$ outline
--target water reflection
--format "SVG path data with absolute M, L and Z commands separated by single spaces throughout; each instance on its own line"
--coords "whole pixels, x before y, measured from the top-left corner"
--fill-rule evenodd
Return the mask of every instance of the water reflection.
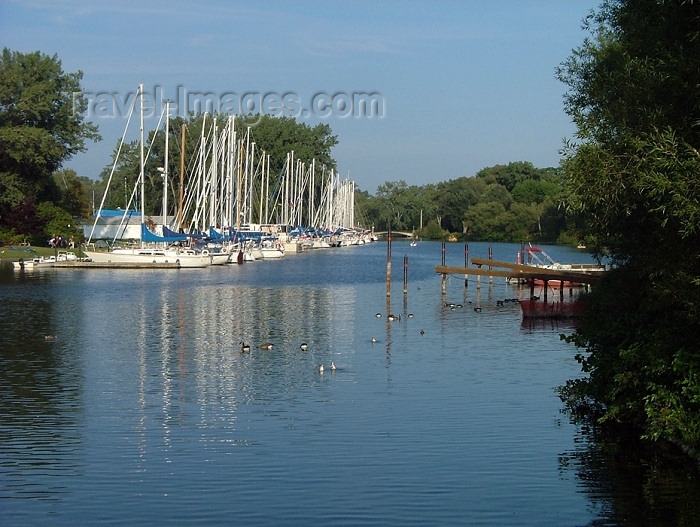
M 28 499 L 38 497 L 47 498 L 62 491 L 62 478 L 76 475 L 81 472 L 82 417 L 84 410 L 81 396 L 83 382 L 79 355 L 73 352 L 70 339 L 47 340 L 44 336 L 56 334 L 58 328 L 73 327 L 75 312 L 67 308 L 64 302 L 54 302 L 38 285 L 48 282 L 43 274 L 17 273 L 12 282 L 0 288 L 0 442 L 0 473 L 5 481 L 3 496 Z M 33 484 L 37 479 L 43 481 L 42 485 Z
M 649 451 L 628 431 L 617 431 L 613 437 L 596 427 L 581 426 L 577 439 L 578 446 L 575 450 L 561 454 L 559 460 L 561 472 L 575 471 L 581 487 L 603 520 L 595 520 L 587 525 L 627 525 L 657 527 L 668 527 L 686 525 L 695 525 L 700 517 L 700 484 L 697 465 L 689 464 L 687 458 L 672 448 L 662 449 L 663 453 Z
M 241 286 L 225 287 L 203 287 L 186 291 L 164 289 L 156 300 L 142 296 L 135 299 L 135 305 L 144 307 L 138 312 L 133 350 L 138 358 L 138 380 L 139 407 L 143 412 L 143 420 L 152 410 L 151 405 L 161 406 L 164 444 L 168 444 L 172 433 L 169 427 L 171 422 L 182 422 L 182 408 L 196 409 L 197 426 L 205 436 L 221 428 L 236 429 L 236 408 L 241 404 L 271 407 L 280 401 L 292 402 L 299 392 L 299 379 L 305 377 L 308 383 L 316 382 L 316 377 L 302 375 L 303 371 L 313 371 L 317 362 L 329 363 L 335 343 L 347 336 L 347 319 L 352 320 L 354 300 L 352 288 L 322 289 L 293 287 L 252 289 Z M 240 353 L 240 342 L 251 343 L 251 353 Z M 273 342 L 273 350 L 263 350 L 259 347 L 262 342 Z M 309 343 L 306 352 L 300 349 L 301 342 Z M 158 394 L 160 400 L 152 400 L 151 394 Z M 128 325 L 116 331 L 127 331 Z
M 231 517 L 246 525 L 292 523 L 310 525 L 381 524 L 580 525 L 623 524 L 645 500 L 648 518 L 659 518 L 664 509 L 690 525 L 694 513 L 692 491 L 681 476 L 660 469 L 631 471 L 635 458 L 620 463 L 622 449 L 607 451 L 558 415 L 561 405 L 552 389 L 579 372 L 573 353 L 557 336 L 568 332 L 567 321 L 536 321 L 524 325 L 518 304 L 504 300 L 526 294 L 498 279 L 464 282 L 463 277 L 450 277 L 444 297 L 433 268 L 440 261 L 440 244 L 421 243 L 410 255 L 407 294 L 395 286 L 390 299 L 384 294 L 385 246 L 295 256 L 287 262 L 204 270 L 200 273 L 105 271 L 0 274 L 0 495 L 4 501 L 0 522 L 20 524 L 55 517 L 69 524 L 82 517 L 114 524 L 127 508 L 133 521 L 141 523 L 178 523 L 182 509 L 197 524 L 229 524 Z M 339 370 L 319 374 L 316 366 L 333 361 Z M 251 352 L 241 353 L 240 341 L 251 344 Z M 273 342 L 272 351 L 258 348 L 262 342 Z M 46 333 L 56 333 L 57 341 L 44 341 Z M 51 496 L 22 506 L 24 499 Z M 482 257 L 475 243 L 470 252 Z

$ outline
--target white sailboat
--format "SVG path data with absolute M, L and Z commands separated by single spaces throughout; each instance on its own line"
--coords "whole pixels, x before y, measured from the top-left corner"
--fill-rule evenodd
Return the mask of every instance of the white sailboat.
M 86 255 L 95 263 L 119 265 L 128 265 L 139 264 L 147 266 L 151 264 L 176 264 L 176 267 L 189 268 L 202 268 L 211 265 L 212 260 L 208 250 L 198 252 L 186 247 L 147 247 L 143 243 L 162 243 L 162 244 L 187 241 L 187 236 L 175 237 L 160 237 L 150 232 L 146 225 L 145 219 L 144 172 L 144 108 L 143 87 L 142 83 L 139 87 L 140 113 L 140 168 L 139 179 L 141 202 L 141 246 L 137 248 L 116 248 L 106 252 L 86 250 Z M 99 213 L 95 219 L 89 243 L 99 217 Z M 100 206 L 101 211 L 106 195 L 106 191 Z

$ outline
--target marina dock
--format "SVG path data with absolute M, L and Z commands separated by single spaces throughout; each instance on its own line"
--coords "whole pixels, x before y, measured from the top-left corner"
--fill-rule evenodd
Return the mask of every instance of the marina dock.
M 78 261 L 64 261 L 52 263 L 51 267 L 58 268 L 69 268 L 73 269 L 80 268 L 105 269 L 166 269 L 181 268 L 180 264 L 176 262 L 168 263 L 143 263 L 109 262 L 107 263 L 77 260 Z
M 530 299 L 524 300 L 520 302 L 524 318 L 554 318 L 572 316 L 577 316 L 581 311 L 581 304 L 575 300 L 564 302 L 564 290 L 567 285 L 572 295 L 574 286 L 588 287 L 597 283 L 602 279 L 605 273 L 600 266 L 578 266 L 574 269 L 560 269 L 505 262 L 475 257 L 470 260 L 475 267 L 460 267 L 440 265 L 435 267 L 435 272 L 442 275 L 442 292 L 445 293 L 447 275 L 461 275 L 465 277 L 470 275 L 494 277 L 495 276 L 530 283 Z M 551 304 L 548 299 L 549 282 L 559 284 L 559 301 Z M 543 285 L 543 296 L 541 300 L 535 296 L 535 280 L 541 281 Z

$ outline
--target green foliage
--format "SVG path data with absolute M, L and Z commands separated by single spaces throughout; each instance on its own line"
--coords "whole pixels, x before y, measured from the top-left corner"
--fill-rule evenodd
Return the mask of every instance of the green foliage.
M 512 193 L 512 200 L 518 203 L 527 204 L 537 204 L 547 202 L 555 202 L 560 190 L 560 186 L 553 182 L 531 179 L 518 182 L 513 188 Z
M 417 236 L 422 239 L 435 240 L 439 240 L 446 241 L 449 235 L 449 232 L 441 228 L 438 223 L 436 219 L 431 219 L 425 227 L 421 229 L 417 232 Z
M 377 188 L 378 212 L 378 224 L 382 230 L 386 226 L 396 230 L 412 230 L 420 227 L 421 203 L 426 202 L 422 190 L 416 186 L 408 186 L 404 180 L 397 182 L 387 182 Z
M 587 314 L 572 341 L 587 351 L 581 365 L 589 378 L 568 382 L 561 395 L 571 406 L 603 420 L 632 424 L 645 438 L 670 440 L 696 449 L 700 446 L 700 361 L 694 328 L 700 327 L 700 184 L 700 69 L 696 68 L 700 49 L 700 5 L 692 2 L 657 2 L 649 0 L 608 1 L 588 21 L 592 35 L 559 70 L 559 78 L 571 88 L 564 101 L 576 124 L 581 143 L 568 145 L 563 168 L 569 184 L 566 200 L 580 233 L 595 244 L 597 253 L 610 256 L 619 266 L 589 297 Z
M 523 182 L 531 180 L 538 181 L 546 175 L 551 173 L 555 169 L 546 169 L 544 170 L 535 168 L 530 162 L 513 162 L 506 165 L 497 165 L 483 169 L 476 174 L 476 178 L 485 180 L 490 184 L 496 183 L 506 188 L 508 192 L 512 192 L 516 185 Z
M 257 145 L 271 155 L 271 172 L 276 173 L 281 172 L 287 153 L 294 151 L 295 158 L 309 162 L 314 158 L 319 166 L 324 165 L 328 168 L 336 168 L 336 162 L 331 156 L 330 151 L 338 142 L 337 136 L 332 134 L 332 130 L 328 124 L 318 124 L 313 128 L 290 117 L 274 117 L 267 115 L 262 115 L 251 129 L 251 133 Z
M 87 178 L 79 178 L 74 170 L 65 169 L 53 174 L 53 178 L 60 197 L 55 203 L 59 206 L 71 216 L 75 218 L 82 218 L 89 217 L 92 211 L 90 198 L 88 195 L 88 190 L 91 186 L 92 182 Z
M 464 211 L 482 201 L 488 190 L 488 184 L 483 180 L 476 178 L 461 177 L 456 179 L 436 184 L 436 191 L 433 198 L 435 211 L 439 218 L 439 222 L 442 227 L 452 232 L 464 232 L 467 227 L 464 223 Z
M 30 225 L 35 229 L 37 220 L 26 215 L 36 213 L 35 202 L 60 199 L 60 193 L 51 175 L 67 160 L 76 153 L 85 150 L 85 140 L 99 140 L 96 127 L 83 121 L 85 102 L 77 95 L 82 91 L 80 85 L 82 72 L 64 73 L 57 56 L 50 57 L 37 52 L 25 54 L 4 49 L 0 57 L 0 226 L 7 231 L 22 233 Z
M 520 242 L 525 240 L 556 241 L 566 227 L 565 211 L 559 204 L 564 189 L 561 176 L 556 169 L 536 169 L 531 163 L 520 162 L 483 169 L 474 177 L 463 177 L 422 187 L 408 185 L 403 181 L 386 183 L 378 188 L 377 196 L 363 200 L 362 208 L 379 230 L 385 230 L 389 224 L 395 230 L 411 231 L 419 225 L 422 211 L 423 224 L 433 219 L 443 232 L 455 234 L 461 239 Z
M 38 207 L 38 216 L 45 221 L 42 243 L 38 242 L 34 245 L 46 245 L 47 241 L 56 235 L 66 238 L 73 236 L 76 241 L 82 240 L 82 230 L 79 226 L 67 211 L 61 207 L 51 202 L 43 202 Z

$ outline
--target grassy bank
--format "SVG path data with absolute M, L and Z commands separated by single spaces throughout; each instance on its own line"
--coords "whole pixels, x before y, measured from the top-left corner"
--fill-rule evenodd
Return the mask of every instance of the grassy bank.
M 30 246 L 26 247 L 12 246 L 2 246 L 0 249 L 0 260 L 7 261 L 17 261 L 20 259 L 29 259 L 40 256 L 56 256 L 60 250 L 48 247 Z M 81 257 L 85 256 L 81 249 L 76 248 L 74 249 L 59 249 L 62 251 L 66 251 L 73 252 L 76 256 Z

